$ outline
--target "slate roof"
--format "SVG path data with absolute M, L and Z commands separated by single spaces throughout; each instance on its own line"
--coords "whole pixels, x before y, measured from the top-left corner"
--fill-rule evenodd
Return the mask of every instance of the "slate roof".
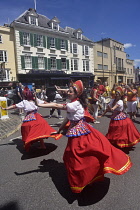
M 48 28 L 48 29 L 52 29 L 50 24 L 51 20 L 53 20 L 55 18 L 55 19 L 58 19 L 59 22 L 59 19 L 57 17 L 54 17 L 54 18 L 50 19 L 49 18 L 43 15 L 39 14 L 34 9 L 30 8 L 30 9 L 25 11 L 23 14 L 20 15 L 17 19 L 16 18 L 14 22 L 20 22 L 21 23 L 29 24 L 29 22 L 28 22 L 28 17 L 29 15 L 32 15 L 38 18 L 38 25 L 39 27 Z M 74 32 L 76 32 L 77 30 L 79 30 L 79 29 L 75 29 L 70 27 L 65 27 L 65 28 L 63 28 L 59 26 L 59 31 L 63 32 L 68 33 L 72 38 L 77 38 L 75 37 Z M 84 41 L 93 42 L 92 40 L 89 39 L 85 36 L 82 33 L 82 40 L 84 40 Z M 82 29 L 80 29 L 82 31 Z

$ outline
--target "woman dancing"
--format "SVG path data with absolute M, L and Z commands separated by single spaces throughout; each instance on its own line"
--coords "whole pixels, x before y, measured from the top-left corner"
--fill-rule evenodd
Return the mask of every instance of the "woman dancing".
M 29 151 L 30 146 L 33 142 L 40 141 L 40 149 L 46 149 L 43 139 L 50 137 L 52 137 L 56 139 L 56 140 L 60 138 L 63 135 L 61 134 L 57 134 L 51 135 L 52 132 L 56 132 L 55 131 L 47 122 L 38 112 L 38 107 L 35 105 L 33 93 L 29 90 L 25 91 L 24 92 L 24 100 L 14 105 L 12 105 L 6 108 L 2 108 L 1 106 L 2 109 L 7 110 L 18 108 L 23 108 L 26 115 L 21 126 L 22 141 L 24 142 L 24 146 L 26 151 Z M 44 101 L 38 99 L 36 100 L 40 103 L 44 103 Z
M 139 132 L 130 118 L 126 117 L 128 116 L 123 112 L 123 98 L 122 98 L 124 93 L 122 88 L 121 87 L 117 87 L 115 91 L 115 98 L 111 100 L 112 101 L 108 104 L 108 108 L 107 109 L 100 117 L 104 116 L 107 111 L 112 111 L 113 113 L 111 117 L 111 119 L 109 127 L 108 132 L 106 135 L 106 137 L 112 144 L 117 146 L 121 148 L 126 147 L 131 147 L 136 144 L 140 141 L 140 134 Z
M 84 107 L 86 107 L 85 98 L 83 95 L 83 84 L 81 80 L 78 80 L 70 87 L 68 92 L 68 96 L 71 102 L 66 104 L 49 103 L 47 104 L 40 104 L 36 102 L 38 106 L 46 108 L 57 108 L 61 109 L 66 110 L 67 116 L 58 130 L 56 134 L 59 134 L 67 122 L 70 121 L 70 125 L 66 134 L 68 138 L 68 142 L 65 150 L 63 158 L 67 171 L 68 179 L 71 189 L 74 193 L 80 193 L 87 185 L 92 183 L 96 181 L 103 180 L 105 173 L 112 173 L 117 175 L 121 175 L 128 171 L 132 164 L 129 157 L 125 153 L 111 145 L 107 138 L 97 130 L 95 129 L 89 124 L 85 121 L 84 116 Z

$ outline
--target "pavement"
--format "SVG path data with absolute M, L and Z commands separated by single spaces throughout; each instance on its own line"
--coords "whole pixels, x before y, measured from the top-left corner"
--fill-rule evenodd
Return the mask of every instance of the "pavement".
M 14 110 L 9 110 L 8 113 L 9 118 L 5 119 L 0 119 L 0 140 L 4 139 L 11 135 L 21 128 L 22 120 L 24 119 L 24 115 L 20 116 L 18 110 L 16 109 Z M 56 111 L 55 110 L 54 114 L 50 120 L 49 118 L 49 122 L 50 126 L 57 127 L 62 123 L 63 119 L 58 120 Z M 46 116 L 43 116 L 45 114 L 43 114 L 44 112 L 42 108 L 41 107 L 39 111 L 40 113 L 48 122 L 47 118 L 48 120 L 49 113 L 49 109 L 46 109 Z M 55 120 L 55 124 L 54 122 Z
M 6 138 L 11 135 L 18 130 L 19 130 L 22 122 L 22 116 L 19 116 L 18 111 L 16 110 L 9 110 L 8 113 L 9 118 L 5 119 L 0 119 L 0 140 L 4 139 L 5 138 Z

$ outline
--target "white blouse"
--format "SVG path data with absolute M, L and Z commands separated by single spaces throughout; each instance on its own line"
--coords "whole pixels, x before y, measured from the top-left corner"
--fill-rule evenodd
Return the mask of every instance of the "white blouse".
M 84 116 L 84 109 L 79 101 L 73 101 L 75 102 L 67 103 L 66 106 L 67 113 L 67 117 L 69 120 L 73 120 L 76 121 L 82 119 Z
M 23 108 L 26 113 L 30 111 L 37 110 L 38 108 L 35 104 L 35 102 L 33 101 L 24 100 L 22 101 L 17 104 L 16 105 L 17 108 Z M 38 103 L 44 103 L 44 101 L 39 99 L 37 99 Z
M 120 100 L 116 103 L 116 105 L 120 105 L 114 110 L 120 111 L 123 111 L 123 102 L 124 101 Z M 112 105 L 115 99 L 111 99 L 110 103 L 108 104 L 112 109 Z

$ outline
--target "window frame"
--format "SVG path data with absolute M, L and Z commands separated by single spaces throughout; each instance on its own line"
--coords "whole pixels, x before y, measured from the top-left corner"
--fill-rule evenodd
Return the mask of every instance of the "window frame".
M 82 54 L 86 56 L 89 56 L 89 46 L 87 45 L 83 45 L 82 50 Z M 86 48 L 87 48 L 87 49 L 86 50 Z M 88 53 L 87 54 L 87 52 L 88 52 Z
M 45 61 L 43 56 L 38 56 L 38 69 L 45 69 Z M 40 63 L 40 61 L 41 61 L 41 62 Z
M 66 44 L 65 40 L 61 39 L 60 42 L 60 49 L 62 50 L 66 50 Z M 63 42 L 63 43 L 62 44 L 62 42 Z
M 67 68 L 67 62 L 66 58 L 61 58 L 61 66 L 62 70 L 66 70 Z M 62 61 L 62 59 L 65 59 L 65 62 Z M 64 69 L 63 67 L 64 65 Z
M 32 59 L 31 55 L 25 55 L 24 58 L 25 65 L 25 69 L 32 69 Z M 29 60 L 29 58 L 30 58 L 30 59 Z
M 7 56 L 7 51 L 6 50 L 0 50 L 0 54 L 2 52 L 2 54 L 0 55 L 0 58 L 2 58 L 2 60 L 0 59 L 0 62 L 8 62 L 8 56 Z M 1 56 L 2 55 L 2 56 Z
M 55 44 L 56 46 L 55 39 L 54 37 L 50 37 L 50 48 L 55 49 L 56 48 Z
M 23 45 L 26 46 L 30 46 L 30 33 L 24 32 L 23 33 Z
M 52 70 L 56 70 L 57 68 L 57 61 L 56 57 L 50 57 L 50 69 Z M 52 61 L 53 61 L 53 62 L 52 63 Z M 55 62 L 54 63 L 54 61 L 55 61 Z
M 89 64 L 89 60 L 83 60 L 83 71 L 90 71 Z M 88 66 L 87 64 L 88 62 Z
M 78 63 L 79 65 L 78 60 L 78 59 L 71 59 L 71 71 L 78 71 Z M 75 66 L 77 65 L 77 68 L 75 70 Z M 77 63 L 77 64 L 75 63 L 76 61 Z
M 59 24 L 55 22 L 52 22 L 52 29 L 59 31 Z
M 37 48 L 38 47 L 43 47 L 43 35 L 41 35 L 37 34 L 36 37 Z M 39 43 L 39 44 L 38 45 L 38 43 Z
M 78 54 L 78 44 L 76 43 L 71 43 L 70 48 L 71 53 L 72 53 L 76 55 Z M 76 47 L 75 49 L 74 49 L 74 44 Z M 74 53 L 74 51 L 76 48 L 76 51 Z
M 38 19 L 37 18 L 33 16 L 29 16 L 29 22 L 31 25 L 35 25 L 38 26 Z
M 9 81 L 10 79 L 10 71 L 5 69 L 6 70 L 2 72 L 1 70 L 0 72 L 0 81 Z

